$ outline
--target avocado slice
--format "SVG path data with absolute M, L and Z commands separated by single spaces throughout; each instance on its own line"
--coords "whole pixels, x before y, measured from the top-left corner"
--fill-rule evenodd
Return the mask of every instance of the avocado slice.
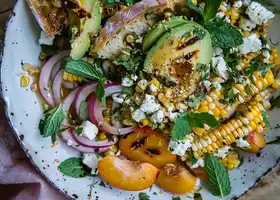
M 158 41 L 154 47 L 147 54 L 144 64 L 144 71 L 158 77 L 163 78 L 169 82 L 173 82 L 172 86 L 175 95 L 177 93 L 176 99 L 180 101 L 186 98 L 194 92 L 199 81 L 204 76 L 204 72 L 209 69 L 209 63 L 211 62 L 213 50 L 212 49 L 212 44 L 210 34 L 200 25 L 194 22 L 189 22 L 189 23 L 176 27 L 169 32 L 165 33 Z
M 79 29 L 80 35 L 76 37 L 71 45 L 72 49 L 70 55 L 73 59 L 78 60 L 83 57 L 86 52 L 89 48 L 91 43 L 91 38 L 96 34 L 97 34 L 100 28 L 102 11 L 101 6 L 99 0 L 89 0 L 94 2 L 93 3 L 92 9 L 90 14 L 90 18 L 86 17 L 81 19 L 80 22 L 80 31 Z M 88 3 L 87 6 L 88 8 Z
M 181 16 L 173 16 L 175 17 L 171 17 L 166 20 L 161 21 L 155 25 L 152 29 L 150 29 L 144 38 L 142 45 L 143 52 L 147 52 L 151 47 L 155 45 L 159 38 L 162 36 L 167 32 L 171 30 L 171 29 L 181 25 L 186 24 L 189 22 L 186 20 Z

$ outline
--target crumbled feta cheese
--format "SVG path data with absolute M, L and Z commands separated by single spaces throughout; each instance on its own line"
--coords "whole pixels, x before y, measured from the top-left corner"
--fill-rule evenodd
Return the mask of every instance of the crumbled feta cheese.
M 74 143 L 74 141 L 70 139 L 67 140 L 67 145 L 70 146 L 72 146 Z
M 49 45 L 53 45 L 53 41 L 55 37 L 53 36 L 49 36 L 43 31 L 41 31 L 39 42 L 39 44 Z
M 249 6 L 251 2 L 251 0 L 243 0 L 243 5 L 245 6 Z
M 145 98 L 142 103 L 140 107 L 141 110 L 148 114 L 151 114 L 159 110 L 161 106 L 155 101 L 155 96 L 154 96 L 147 94 L 146 93 Z
M 95 174 L 99 173 L 98 172 L 97 168 L 98 162 L 100 159 L 100 157 L 93 153 L 92 155 L 92 153 L 90 154 L 85 153 L 83 156 L 83 161 L 82 159 L 83 164 L 84 164 L 90 168 L 92 169 L 91 174 L 95 175 Z
M 222 85 L 220 83 L 216 82 L 214 82 L 213 85 L 217 91 L 220 91 L 222 87 Z
M 208 89 L 209 89 L 211 85 L 211 82 L 207 80 L 205 80 L 204 79 L 203 84 L 207 90 Z
M 178 112 L 174 112 L 168 111 L 168 117 L 171 122 L 175 122 L 176 118 L 180 115 L 179 114 Z
M 188 149 L 191 148 L 192 145 L 191 144 L 193 140 L 193 137 L 191 135 L 186 138 L 187 139 L 181 140 L 170 140 L 169 143 L 169 150 L 170 150 L 172 154 L 177 154 L 175 155 L 183 156 Z
M 226 61 L 225 61 L 223 56 L 216 56 L 218 57 L 213 57 L 212 60 L 212 68 L 214 69 L 218 76 L 219 76 L 226 80 L 228 79 L 227 66 L 227 65 Z
M 270 63 L 270 61 L 269 60 L 271 55 L 270 54 L 269 50 L 264 50 L 263 49 L 262 54 L 265 58 L 264 61 L 264 63 Z
M 250 53 L 251 52 L 256 52 L 262 49 L 262 43 L 260 39 L 258 38 L 256 34 L 253 34 L 243 39 L 244 41 L 244 42 L 240 47 L 240 53 L 245 55 L 246 54 Z
M 257 24 L 252 21 L 251 20 L 244 17 L 241 17 L 239 22 L 239 26 L 242 30 L 249 31 L 250 31 L 256 28 Z
M 167 108 L 168 112 L 174 111 L 175 107 L 173 104 L 168 104 Z
M 253 1 L 248 7 L 246 12 L 251 20 L 255 23 L 259 25 L 265 24 L 266 23 L 271 19 L 275 17 L 275 16 L 272 12 L 268 10 L 263 6 L 260 3 Z
M 157 92 L 158 88 L 153 84 L 151 84 L 150 87 L 151 92 Z
M 95 139 L 98 132 L 98 127 L 97 129 L 96 125 L 93 124 L 89 121 L 84 121 L 81 126 L 83 128 L 82 133 L 83 136 L 89 138 L 87 139 L 93 140 Z
M 140 37 L 136 39 L 135 42 L 138 43 L 142 43 L 143 41 L 143 37 Z
M 161 110 L 159 110 L 156 112 L 151 116 L 153 124 L 154 123 L 161 123 L 163 120 L 164 116 L 164 112 Z
M 205 163 L 203 158 L 199 158 L 195 164 L 190 167 L 193 168 L 204 167 L 204 165 Z
M 248 140 L 245 140 L 242 138 L 236 141 L 236 143 L 237 147 L 245 149 L 248 148 L 250 148 L 250 144 L 246 141 Z
M 239 0 L 235 2 L 234 1 L 233 7 L 237 8 L 241 8 L 242 6 L 242 2 L 243 1 Z
M 133 84 L 133 80 L 131 78 L 125 77 L 122 79 L 122 81 L 121 85 L 125 87 L 131 87 Z
M 137 81 L 138 77 L 137 75 L 131 75 L 131 79 L 134 81 Z
M 132 117 L 136 122 L 140 122 L 142 120 L 146 118 L 146 116 L 144 112 L 145 111 L 140 110 L 142 109 L 138 109 L 133 112 L 132 113 Z
M 225 147 L 218 150 L 218 153 L 216 153 L 213 155 L 219 158 L 224 158 L 228 155 L 229 151 L 231 148 L 232 147 L 226 146 Z
M 121 104 L 125 101 L 126 95 L 127 94 L 116 93 L 112 95 L 113 102 L 114 100 L 116 103 L 120 103 Z

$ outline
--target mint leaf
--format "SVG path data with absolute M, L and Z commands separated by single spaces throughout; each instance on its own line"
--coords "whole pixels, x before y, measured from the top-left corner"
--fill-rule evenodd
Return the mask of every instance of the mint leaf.
M 272 107 L 276 107 L 280 108 L 280 94 L 278 97 L 274 98 L 270 101 L 272 106 Z
M 192 159 L 192 163 L 190 164 L 195 165 L 196 164 L 198 160 L 193 156 Z
M 237 28 L 230 24 L 226 22 L 222 19 L 221 18 L 217 18 L 209 22 L 205 25 L 205 27 L 211 35 L 213 46 L 222 48 L 223 49 L 229 49 L 235 47 L 237 47 L 243 44 L 243 37 L 239 30 Z
M 82 159 L 81 158 L 77 158 L 73 157 L 74 158 L 70 158 L 62 162 L 58 167 L 58 168 L 64 175 L 69 176 L 75 178 L 79 178 L 84 177 L 90 174 L 90 169 L 82 163 Z
M 41 119 L 39 123 L 39 130 L 42 137 L 48 137 L 56 134 L 59 129 L 59 128 L 65 117 L 61 107 L 61 105 L 60 105 L 56 107 L 44 114 L 44 119 Z
M 99 80 L 104 77 L 103 76 L 95 64 L 93 65 L 83 60 L 74 60 L 72 59 L 67 62 L 65 66 L 65 71 L 73 75 L 84 77 L 93 80 Z
M 267 127 L 270 127 L 270 124 L 267 116 L 267 112 L 265 111 L 261 111 L 261 114 L 263 118 L 264 122 Z
M 204 15 L 204 21 L 207 22 L 214 18 L 215 18 L 219 8 L 222 1 L 223 0 L 206 0 L 206 4 L 204 10 L 203 17 Z
M 150 198 L 146 193 L 142 192 L 140 193 L 139 194 L 139 200 L 150 200 Z
M 203 128 L 204 126 L 204 124 L 206 124 L 212 128 L 216 127 L 220 124 L 219 123 L 214 116 L 210 114 L 205 112 L 199 113 L 192 112 L 188 112 L 187 115 L 187 120 L 189 124 L 192 128 Z
M 192 0 L 188 0 L 188 7 L 196 12 L 202 16 L 203 16 L 203 10 L 195 5 Z
M 181 200 L 181 198 L 179 197 L 172 197 L 172 200 Z
M 174 125 L 172 129 L 172 138 L 178 140 L 183 140 L 186 135 L 190 134 L 191 130 L 191 128 L 186 118 L 186 113 L 183 113 L 183 114 L 179 116 L 176 120 Z
M 101 101 L 103 109 L 104 108 L 106 108 L 106 100 L 105 93 L 104 84 L 104 80 L 100 80 L 97 86 L 96 90 L 96 94 L 99 100 Z
M 229 176 L 227 171 L 225 167 L 215 156 L 208 154 L 205 161 L 205 166 L 206 172 L 208 176 L 208 180 L 206 184 L 207 189 L 215 196 L 224 197 L 230 194 L 231 190 L 231 186 Z

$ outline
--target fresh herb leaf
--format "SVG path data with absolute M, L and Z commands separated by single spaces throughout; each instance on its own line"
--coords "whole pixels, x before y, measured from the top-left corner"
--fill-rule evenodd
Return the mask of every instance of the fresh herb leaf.
M 203 16 L 203 10 L 195 5 L 192 0 L 188 0 L 188 7 L 196 12 L 200 15 Z
M 61 105 L 55 107 L 51 110 L 46 113 L 45 112 L 44 119 L 40 120 L 39 125 L 40 135 L 41 133 L 42 137 L 48 137 L 56 134 L 59 129 L 59 128 L 65 117 L 61 107 Z
M 206 35 L 206 33 L 203 29 L 199 28 L 195 28 L 193 31 L 193 35 L 197 37 L 198 38 L 200 39 L 198 40 L 202 40 Z
M 274 63 L 270 63 L 272 64 L 257 65 L 259 66 L 254 65 L 250 65 L 249 67 L 244 69 L 244 72 L 246 76 L 251 77 L 252 80 L 253 73 L 257 71 L 261 71 L 262 72 L 262 76 L 265 77 L 267 73 L 271 68 L 272 67 L 276 64 Z
M 225 87 L 224 90 L 225 91 L 224 96 L 222 99 L 219 99 L 220 102 L 224 104 L 231 105 L 235 103 L 236 101 L 236 96 L 233 89 L 232 88 L 230 89 L 227 87 Z
M 253 91 L 251 89 L 249 84 L 248 83 L 245 87 L 245 91 L 247 95 L 252 96 L 253 96 Z
M 278 137 L 278 138 L 272 141 L 266 143 L 269 144 L 280 144 L 280 137 Z
M 172 197 L 172 200 L 181 200 L 181 198 L 179 197 Z
M 157 193 L 155 192 L 153 192 L 153 195 L 157 195 Z
M 244 163 L 244 157 L 240 157 L 239 160 L 240 158 L 240 162 L 237 168 L 241 167 Z
M 194 196 L 194 200 L 203 200 L 201 194 L 199 193 L 195 193 Z
M 127 95 L 132 95 L 134 91 L 133 88 L 134 87 L 124 87 L 122 91 L 124 93 L 129 94 Z
M 150 200 L 150 198 L 146 193 L 142 192 L 140 193 L 139 194 L 139 200 Z
M 82 135 L 83 129 L 82 127 L 78 127 L 76 128 L 76 132 L 80 137 Z
M 267 112 L 265 111 L 261 111 L 261 114 L 263 118 L 264 122 L 267 127 L 270 127 L 270 124 L 267 116 Z
M 175 121 L 174 127 L 172 129 L 172 138 L 178 140 L 183 140 L 185 136 L 189 134 L 191 132 L 191 128 L 186 118 L 186 113 L 184 113 L 180 115 Z
M 144 60 L 139 50 L 137 50 L 131 51 L 130 49 L 126 48 L 122 51 L 124 52 L 120 54 L 114 62 L 113 60 L 113 64 L 120 66 L 123 66 L 127 71 L 131 73 L 135 73 L 140 70 L 143 65 Z
M 192 166 L 196 164 L 198 160 L 193 156 L 192 159 L 192 164 L 191 162 Z
M 185 39 L 189 39 L 191 37 L 191 33 L 189 32 L 187 32 L 187 33 L 183 35 L 184 40 Z
M 206 0 L 206 2 L 203 15 L 204 17 L 204 21 L 207 22 L 214 18 L 215 18 L 215 17 L 217 13 L 219 8 L 222 1 L 223 0 Z
M 45 45 L 44 44 L 40 45 L 41 47 L 42 52 L 43 52 L 48 55 L 54 55 L 58 53 L 59 50 L 60 49 L 53 45 Z
M 205 161 L 205 168 L 208 176 L 208 180 L 206 184 L 207 187 L 210 192 L 215 196 L 224 197 L 230 194 L 231 190 L 231 188 L 229 176 L 227 171 L 225 167 L 215 156 L 208 154 Z
M 239 30 L 237 28 L 230 24 L 226 22 L 222 19 L 220 18 L 216 18 L 205 25 L 205 27 L 211 35 L 213 45 L 216 47 L 221 47 L 219 48 L 225 49 L 230 48 L 237 47 L 243 44 L 243 37 Z
M 208 113 L 202 113 L 188 112 L 184 112 L 186 113 L 182 113 L 175 121 L 174 127 L 172 129 L 172 138 L 176 140 L 183 140 L 186 135 L 190 134 L 191 130 L 194 128 L 203 128 L 205 123 L 206 124 L 213 128 L 219 125 L 219 123 L 215 118 L 214 116 Z
M 193 99 L 186 101 L 185 100 L 185 104 L 192 108 L 198 107 L 197 106 L 202 99 L 204 99 L 205 95 L 206 94 L 200 93 L 199 95 L 194 97 Z
M 278 97 L 274 98 L 270 101 L 272 106 L 272 107 L 276 107 L 280 108 L 280 94 Z
M 276 8 L 274 8 L 273 11 L 274 14 L 280 14 L 280 9 Z
M 65 68 L 66 72 L 70 73 L 70 74 L 87 78 L 93 80 L 99 80 L 103 78 L 103 76 L 97 67 L 97 65 L 95 64 L 93 65 L 83 60 L 75 60 L 71 59 L 66 63 Z
M 106 108 L 106 102 L 105 91 L 104 84 L 104 80 L 100 80 L 97 86 L 96 91 L 97 98 L 101 101 L 103 109 L 104 108 Z
M 90 169 L 82 163 L 82 159 L 81 158 L 77 158 L 73 157 L 74 158 L 70 158 L 62 162 L 58 167 L 59 169 L 64 175 L 76 178 L 79 178 L 84 177 L 90 174 Z
M 106 184 L 102 181 L 100 181 L 99 186 L 106 187 Z

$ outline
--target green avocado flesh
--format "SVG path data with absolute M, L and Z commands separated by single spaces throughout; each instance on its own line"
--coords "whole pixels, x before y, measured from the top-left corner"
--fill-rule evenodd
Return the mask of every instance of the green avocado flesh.
M 148 52 L 144 64 L 144 71 L 151 74 L 172 82 L 177 86 L 173 89 L 180 88 L 180 94 L 181 98 L 185 98 L 191 94 L 196 88 L 197 84 L 201 78 L 202 74 L 201 70 L 198 70 L 198 66 L 207 65 L 211 62 L 213 52 L 210 34 L 199 24 L 190 21 L 189 23 L 176 27 L 169 32 L 165 33 L 157 42 L 155 46 Z
M 143 52 L 147 52 L 150 48 L 154 46 L 160 37 L 162 36 L 167 32 L 171 30 L 171 29 L 184 24 L 186 24 L 189 22 L 186 20 L 182 18 L 184 17 L 172 17 L 170 18 L 162 21 L 158 23 L 151 29 L 148 32 L 144 38 L 142 45 Z
M 100 28 L 102 11 L 101 10 L 100 2 L 98 0 L 94 0 L 91 13 L 91 17 L 89 18 L 85 18 L 81 19 L 80 35 L 77 37 L 75 39 L 71 45 L 72 49 L 70 55 L 73 59 L 77 60 L 81 59 L 88 50 L 90 46 L 91 42 L 91 37 L 98 33 L 98 32 Z

